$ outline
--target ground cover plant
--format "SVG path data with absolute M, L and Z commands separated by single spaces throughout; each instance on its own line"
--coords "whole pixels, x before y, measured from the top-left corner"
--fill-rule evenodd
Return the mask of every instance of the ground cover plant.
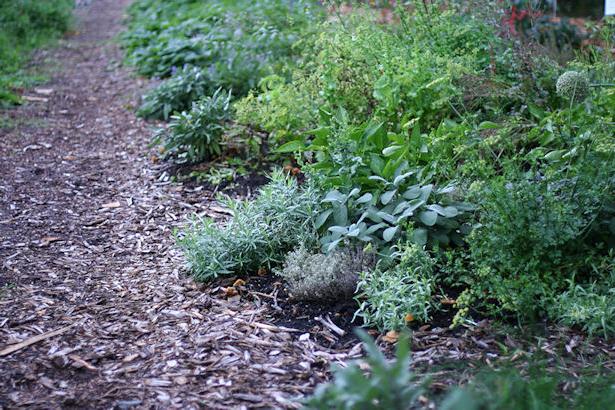
M 17 0 L 0 4 L 0 106 L 9 105 L 19 103 L 20 99 L 16 90 L 36 81 L 38 77 L 23 70 L 32 50 L 64 34 L 70 27 L 72 16 L 73 0 L 56 0 L 43 2 L 34 0 Z
M 352 363 L 343 368 L 337 367 L 333 369 L 333 381 L 318 387 L 314 394 L 305 401 L 305 409 L 395 409 L 436 408 L 444 410 L 514 410 L 521 409 L 546 410 L 612 408 L 615 395 L 613 375 L 600 368 L 583 369 L 584 378 L 577 374 L 570 374 L 559 369 L 551 372 L 545 372 L 545 362 L 540 359 L 531 359 L 521 370 L 505 363 L 496 368 L 486 367 L 478 371 L 474 379 L 466 385 L 451 389 L 443 394 L 435 394 L 427 389 L 431 381 L 409 370 L 411 360 L 407 336 L 399 339 L 394 360 L 388 360 L 371 338 L 361 331 L 358 336 L 363 340 L 366 357 L 364 361 L 370 369 L 365 371 L 366 366 L 359 363 Z

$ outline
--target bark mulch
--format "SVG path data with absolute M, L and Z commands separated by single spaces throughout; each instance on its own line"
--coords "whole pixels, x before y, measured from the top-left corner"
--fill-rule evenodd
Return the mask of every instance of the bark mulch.
M 173 229 L 186 223 L 186 217 L 194 212 L 222 218 L 225 212 L 212 200 L 212 193 L 198 186 L 167 182 L 148 148 L 151 132 L 148 125 L 134 116 L 133 109 L 146 84 L 121 65 L 121 53 L 113 39 L 122 30 L 123 13 L 130 0 L 99 0 L 80 3 L 78 31 L 63 40 L 57 48 L 39 53 L 34 62 L 40 66 L 56 62 L 60 67 L 47 85 L 24 93 L 31 102 L 17 109 L 3 112 L 4 124 L 16 124 L 0 131 L 0 408 L 298 408 L 295 399 L 308 394 L 327 377 L 332 362 L 344 362 L 363 354 L 357 339 L 347 336 L 350 325 L 325 312 L 318 318 L 306 315 L 305 325 L 285 319 L 288 303 L 277 303 L 277 291 L 246 286 L 236 295 L 220 287 L 197 284 L 182 269 L 183 259 L 174 246 Z M 481 360 L 498 357 L 497 340 L 482 326 L 453 333 L 443 328 L 423 328 L 413 334 L 415 364 L 432 365 L 441 360 Z M 614 356 L 613 346 L 601 345 L 601 353 Z

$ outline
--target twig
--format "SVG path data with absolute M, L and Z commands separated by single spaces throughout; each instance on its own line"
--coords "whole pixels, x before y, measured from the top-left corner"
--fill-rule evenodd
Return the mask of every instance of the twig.
M 314 319 L 321 323 L 328 328 L 338 335 L 343 337 L 346 333 L 345 331 L 334 324 L 328 316 L 326 317 L 328 318 L 324 319 L 323 318 L 319 316 Z
M 73 327 L 78 323 L 74 323 L 74 324 L 49 332 L 38 335 L 25 340 L 16 344 L 10 345 L 0 352 L 0 356 L 6 356 L 24 348 L 44 340 L 64 333 Z

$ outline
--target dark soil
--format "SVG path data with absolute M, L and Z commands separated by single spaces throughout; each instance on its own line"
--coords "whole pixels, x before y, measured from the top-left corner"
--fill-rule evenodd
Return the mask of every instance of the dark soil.
M 358 343 L 358 339 L 354 333 L 354 328 L 363 326 L 360 316 L 353 321 L 354 314 L 357 309 L 357 303 L 352 299 L 333 302 L 303 301 L 298 301 L 290 299 L 286 288 L 280 279 L 269 274 L 264 276 L 254 276 L 247 278 L 246 283 L 247 290 L 258 297 L 258 293 L 270 296 L 268 303 L 272 306 L 270 317 L 272 322 L 282 326 L 294 328 L 317 335 L 319 341 L 325 346 L 340 349 L 346 348 L 350 345 Z M 316 318 L 328 318 L 339 328 L 343 331 L 344 335 L 336 334 Z

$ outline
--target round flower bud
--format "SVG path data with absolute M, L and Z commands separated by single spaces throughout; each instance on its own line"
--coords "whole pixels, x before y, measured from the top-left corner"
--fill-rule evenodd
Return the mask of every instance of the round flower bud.
M 584 74 L 574 71 L 567 71 L 559 77 L 556 83 L 556 90 L 557 94 L 565 98 L 572 99 L 576 102 L 582 102 L 589 94 L 590 85 L 587 78 Z

